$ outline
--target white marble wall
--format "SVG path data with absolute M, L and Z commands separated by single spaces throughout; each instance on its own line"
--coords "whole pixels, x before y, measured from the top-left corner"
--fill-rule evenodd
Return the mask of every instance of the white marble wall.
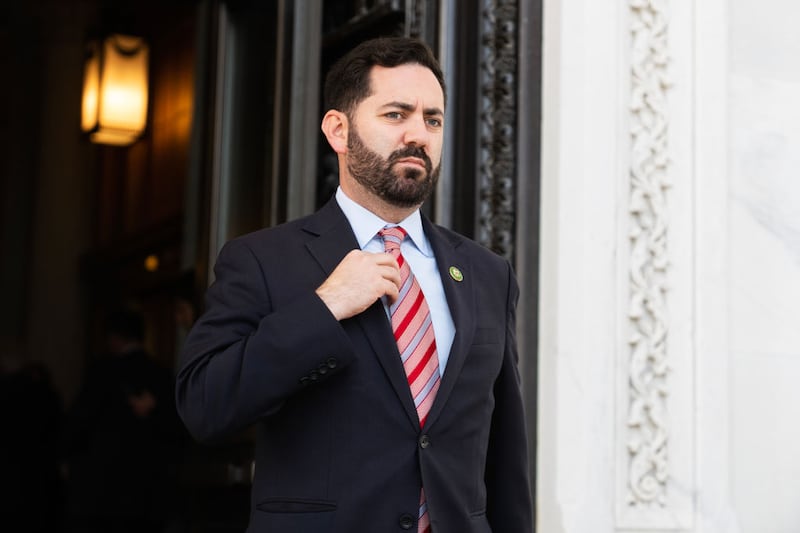
M 616 210 L 621 193 L 614 184 L 619 171 L 617 137 L 624 134 L 618 121 L 618 110 L 621 105 L 619 35 L 618 11 L 594 0 L 561 1 L 555 0 L 544 2 L 542 168 L 539 382 L 537 472 L 537 533 L 588 532 L 611 532 L 614 514 L 615 398 L 614 394 L 617 315 L 614 302 L 617 286 L 615 258 L 617 238 Z
M 539 415 L 537 500 L 539 533 L 599 533 L 668 531 L 686 533 L 797 533 L 800 529 L 800 302 L 800 39 L 800 4 L 793 0 L 632 0 L 628 1 L 544 0 L 542 166 Z M 634 372 L 627 340 L 630 333 L 631 255 L 631 169 L 637 155 L 630 142 L 643 119 L 631 111 L 631 66 L 637 59 L 630 37 L 640 9 L 668 10 L 669 87 L 663 117 L 668 128 L 667 171 L 670 183 L 663 212 L 667 226 L 666 308 L 669 322 L 663 407 L 668 435 L 663 497 L 652 506 L 629 500 L 630 377 Z
M 730 270 L 729 291 L 730 313 L 732 453 L 733 494 L 742 533 L 797 533 L 800 529 L 800 29 L 800 4 L 795 0 L 730 0 L 729 153 L 730 183 L 729 200 Z

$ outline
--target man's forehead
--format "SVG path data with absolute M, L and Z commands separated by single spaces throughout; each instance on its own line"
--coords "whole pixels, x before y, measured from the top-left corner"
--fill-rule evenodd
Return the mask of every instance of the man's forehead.
M 444 108 L 444 97 L 442 88 L 433 72 L 428 68 L 417 63 L 409 63 L 392 67 L 373 66 L 370 72 L 370 96 L 374 96 L 381 100 L 380 105 L 393 101 L 411 104 L 421 99 L 426 107 L 435 107 Z

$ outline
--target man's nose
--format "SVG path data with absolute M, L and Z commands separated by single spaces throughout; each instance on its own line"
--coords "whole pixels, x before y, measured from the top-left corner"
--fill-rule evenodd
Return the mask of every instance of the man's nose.
M 406 145 L 411 145 L 411 144 L 422 147 L 427 146 L 430 138 L 430 133 L 426 126 L 424 117 L 414 117 L 413 119 L 408 121 L 404 141 Z

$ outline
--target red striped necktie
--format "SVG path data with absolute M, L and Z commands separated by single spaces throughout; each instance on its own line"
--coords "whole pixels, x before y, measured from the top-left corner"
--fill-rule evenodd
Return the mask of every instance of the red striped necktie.
M 401 279 L 401 286 L 398 298 L 389 308 L 393 330 L 420 422 L 420 428 L 424 426 L 440 384 L 439 362 L 430 311 L 419 284 L 401 253 L 400 246 L 407 234 L 400 226 L 385 228 L 378 232 L 384 241 L 385 251 L 392 254 L 397 260 L 400 267 Z M 418 532 L 430 532 L 430 522 L 424 490 L 422 490 L 419 509 Z

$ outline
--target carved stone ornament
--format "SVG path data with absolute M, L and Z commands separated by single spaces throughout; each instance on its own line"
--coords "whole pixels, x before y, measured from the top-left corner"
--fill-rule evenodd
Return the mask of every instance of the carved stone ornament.
M 514 226 L 515 220 L 516 125 L 517 109 L 517 24 L 518 0 L 482 0 L 481 16 L 479 117 L 478 176 L 478 217 L 477 240 L 509 260 L 513 259 Z
M 667 0 L 630 0 L 632 44 L 631 87 L 631 156 L 629 200 L 630 226 L 629 318 L 630 346 L 627 419 L 627 490 L 629 506 L 643 509 L 666 506 L 669 475 L 669 432 L 666 397 L 669 392 L 669 364 L 667 348 L 669 325 L 668 307 L 666 297 L 669 271 L 668 236 L 669 223 L 667 205 L 669 158 L 667 93 L 670 86 L 669 75 Z

